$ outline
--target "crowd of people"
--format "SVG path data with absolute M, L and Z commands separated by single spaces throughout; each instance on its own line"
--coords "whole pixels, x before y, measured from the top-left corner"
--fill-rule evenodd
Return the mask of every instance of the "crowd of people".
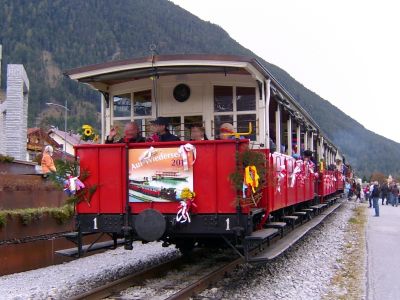
M 355 197 L 355 200 L 358 201 L 368 200 L 369 208 L 374 208 L 375 212 L 374 216 L 379 217 L 379 204 L 381 199 L 381 205 L 392 205 L 393 207 L 397 207 L 399 203 L 399 196 L 400 192 L 398 184 L 392 180 L 381 184 L 377 181 L 372 182 L 366 184 L 362 187 L 360 183 L 352 182 L 354 183 L 346 182 L 345 187 L 345 191 L 349 200 Z

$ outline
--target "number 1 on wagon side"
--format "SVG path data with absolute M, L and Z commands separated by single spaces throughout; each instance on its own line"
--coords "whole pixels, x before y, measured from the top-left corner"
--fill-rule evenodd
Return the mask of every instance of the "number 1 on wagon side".
M 230 229 L 230 220 L 228 217 L 226 220 L 226 231 L 229 231 Z

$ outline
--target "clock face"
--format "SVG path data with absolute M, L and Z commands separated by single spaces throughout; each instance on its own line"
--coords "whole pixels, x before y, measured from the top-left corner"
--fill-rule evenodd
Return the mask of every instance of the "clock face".
M 188 85 L 184 84 L 179 84 L 174 88 L 173 93 L 174 98 L 179 102 L 184 102 L 188 100 L 190 96 L 190 89 Z

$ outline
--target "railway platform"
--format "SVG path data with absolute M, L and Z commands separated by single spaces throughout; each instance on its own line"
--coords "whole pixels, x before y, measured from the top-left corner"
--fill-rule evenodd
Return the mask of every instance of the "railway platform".
M 387 300 L 396 299 L 400 299 L 400 287 L 399 283 L 400 273 L 400 257 L 399 253 L 400 245 L 400 207 L 393 207 L 390 205 L 380 205 L 380 217 L 374 217 L 374 212 L 369 208 L 367 231 L 367 265 L 368 269 L 367 274 L 368 281 L 367 286 L 367 299 L 372 300 L 378 300 L 383 299 Z

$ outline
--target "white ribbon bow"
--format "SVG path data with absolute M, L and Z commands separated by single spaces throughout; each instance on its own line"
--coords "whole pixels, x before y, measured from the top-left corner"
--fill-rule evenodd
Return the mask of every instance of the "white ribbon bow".
M 180 208 L 178 212 L 177 211 L 176 220 L 177 222 L 182 223 L 188 222 L 189 224 L 191 221 L 190 216 L 187 207 L 187 203 L 184 201 L 180 201 Z
M 281 191 L 280 184 L 283 178 L 285 178 L 286 174 L 285 165 L 280 165 L 279 170 L 279 172 L 277 176 L 278 179 L 277 190 L 280 194 Z
M 189 143 L 179 146 L 178 153 L 182 156 L 184 171 L 187 171 L 189 168 L 188 161 L 188 157 L 187 153 L 190 152 L 192 152 L 193 156 L 193 160 L 191 164 L 192 166 L 195 162 L 196 158 L 196 150 L 195 146 Z

